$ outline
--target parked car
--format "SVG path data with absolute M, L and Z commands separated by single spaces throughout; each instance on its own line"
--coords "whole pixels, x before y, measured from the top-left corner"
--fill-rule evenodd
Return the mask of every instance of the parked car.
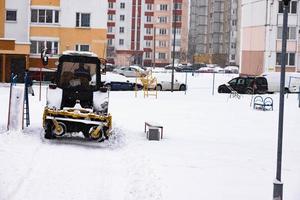
M 226 74 L 227 73 L 233 73 L 238 74 L 239 72 L 239 67 L 237 66 L 226 66 L 224 69 Z
M 111 72 L 116 68 L 113 64 L 109 63 L 107 63 L 106 66 L 106 70 L 107 72 Z
M 268 84 L 266 78 L 262 77 L 254 77 L 247 76 L 243 77 L 237 77 L 231 80 L 226 84 L 220 85 L 218 88 L 218 92 L 221 93 L 231 93 L 232 89 L 239 93 L 240 94 L 263 94 L 268 92 Z
M 207 65 L 203 63 L 196 63 L 191 66 L 194 68 L 192 69 L 197 70 L 203 67 L 207 67 Z
M 147 71 L 146 71 L 140 67 L 138 66 L 125 66 L 127 67 L 122 67 L 114 69 L 113 71 L 121 75 L 123 75 L 127 77 L 132 77 L 145 76 L 147 75 Z
M 151 86 L 150 89 L 157 89 L 159 91 L 166 91 L 171 90 L 171 76 L 167 74 L 156 74 L 155 77 L 157 78 L 157 82 L 156 86 L 154 85 Z M 179 91 L 185 91 L 187 88 L 186 84 L 178 79 L 180 77 L 175 77 L 174 80 L 174 85 L 173 89 Z
M 156 86 L 158 91 L 167 90 L 171 90 L 171 81 L 167 80 L 160 80 L 162 81 L 158 81 L 157 86 Z M 187 86 L 182 82 L 177 79 L 174 80 L 173 90 L 181 91 L 185 91 L 187 88 Z
M 294 72 L 286 72 L 285 77 L 285 91 L 286 93 L 295 92 L 299 92 L 300 82 L 300 73 Z M 276 92 L 280 92 L 280 78 L 281 74 L 278 72 L 267 72 L 262 75 L 262 76 L 266 78 L 268 83 L 268 91 L 272 93 Z
M 124 76 L 114 73 L 109 72 L 102 76 L 103 78 L 102 82 L 105 87 L 112 91 L 131 91 L 137 89 L 139 90 L 143 88 L 142 84 L 133 82 Z
M 208 67 L 203 67 L 197 70 L 196 71 L 196 72 L 201 73 L 213 73 L 214 72 L 214 68 Z
M 174 70 L 177 72 L 181 72 L 182 68 L 177 64 L 175 65 L 174 66 Z M 172 64 L 170 64 L 164 67 L 166 68 L 164 69 L 168 70 L 172 70 L 173 67 Z

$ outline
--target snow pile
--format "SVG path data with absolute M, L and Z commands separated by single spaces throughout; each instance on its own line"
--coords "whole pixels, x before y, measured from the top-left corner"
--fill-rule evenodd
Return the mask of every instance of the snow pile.
M 25 199 L 72 199 L 76 200 L 87 199 L 92 200 L 96 199 L 153 200 L 185 199 L 194 200 L 204 199 L 211 200 L 249 200 L 256 199 L 263 200 L 272 198 L 273 186 L 276 164 L 278 109 L 279 99 L 278 94 L 268 95 L 274 99 L 274 111 L 255 111 L 250 104 L 252 96 L 242 95 L 242 99 L 230 98 L 228 94 L 216 94 L 217 86 L 226 82 L 237 75 L 227 75 L 216 74 L 215 95 L 212 95 L 213 74 L 189 74 L 187 95 L 183 92 L 158 92 L 158 100 L 153 97 L 144 98 L 141 90 L 135 99 L 135 91 L 123 92 L 110 92 L 110 110 L 113 117 L 113 135 L 109 140 L 99 144 L 85 142 L 82 137 L 68 138 L 48 141 L 43 138 L 42 119 L 43 106 L 45 105 L 45 87 L 42 91 L 42 101 L 38 102 L 38 96 L 30 96 L 31 126 L 22 132 L 6 132 L 8 87 L 0 87 L 1 114 L 0 126 L 5 133 L 0 134 L 0 199 L 10 200 Z M 285 110 L 282 173 L 282 180 L 284 184 L 284 200 L 298 200 L 300 196 L 300 145 L 299 124 L 300 112 L 298 105 L 297 95 L 289 95 L 286 99 Z M 164 126 L 164 139 L 160 141 L 148 141 L 144 132 L 144 121 L 154 121 Z M 39 88 L 34 88 L 37 95 Z

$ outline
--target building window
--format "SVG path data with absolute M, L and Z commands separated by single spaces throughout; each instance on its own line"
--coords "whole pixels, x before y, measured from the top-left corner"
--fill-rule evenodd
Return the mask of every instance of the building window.
M 232 26 L 236 26 L 237 24 L 237 20 L 232 20 Z
M 286 56 L 286 65 L 291 66 L 295 66 L 295 53 L 287 53 Z M 276 65 L 281 65 L 281 53 L 276 53 Z
M 109 26 L 107 30 L 108 33 L 113 33 L 113 27 Z
M 151 41 L 147 40 L 146 43 L 146 47 L 151 47 Z
M 151 53 L 149 52 L 145 52 L 145 58 L 150 59 L 151 57 Z
M 146 4 L 146 10 L 151 11 L 152 9 L 152 4 Z
M 88 13 L 76 13 L 76 27 L 90 27 L 90 14 Z
M 35 40 L 31 40 L 30 51 L 31 54 L 41 54 L 42 51 L 46 46 L 47 50 L 47 54 L 54 55 L 58 55 L 58 41 L 53 41 Z
M 108 45 L 108 46 L 112 46 L 113 44 L 113 40 L 112 39 L 108 39 L 108 43 L 107 41 Z
M 158 59 L 166 59 L 166 53 L 158 53 Z
M 175 3 L 174 5 L 174 9 L 177 10 L 182 10 L 182 3 Z
M 161 23 L 167 23 L 167 17 L 165 16 L 161 17 L 158 17 L 158 22 Z
M 296 40 L 296 34 L 297 30 L 296 27 L 288 27 L 287 35 L 287 39 L 292 40 Z M 283 27 L 278 27 L 277 30 L 277 39 L 282 39 L 282 33 Z
M 291 1 L 288 8 L 288 13 L 296 14 L 297 12 L 297 1 Z M 284 6 L 283 1 L 279 1 L 279 8 L 278 12 L 281 13 L 283 13 L 283 10 Z
M 150 16 L 146 16 L 146 22 L 151 22 L 152 21 L 152 17 Z
M 109 2 L 108 4 L 108 8 L 111 9 L 115 8 L 114 7 L 114 3 L 113 2 Z
M 17 20 L 17 11 L 15 10 L 6 10 L 6 21 L 12 22 L 16 22 Z
M 162 35 L 166 35 L 167 33 L 167 29 L 159 29 L 159 34 Z
M 152 28 L 146 28 L 146 34 L 148 35 L 152 34 Z
M 119 45 L 122 46 L 124 45 L 124 39 L 119 39 Z
M 51 24 L 55 24 L 59 23 L 59 12 L 58 10 L 54 10 L 36 9 L 32 9 L 31 12 L 31 22 L 34 23 L 42 23 Z
M 176 15 L 174 16 L 173 14 L 173 21 L 180 22 L 181 22 L 181 15 Z
M 120 3 L 120 8 L 123 9 L 125 9 L 125 3 L 123 2 Z
M 119 29 L 119 33 L 124 33 L 124 27 L 120 27 Z
M 181 28 L 175 28 L 176 35 L 181 35 Z M 172 28 L 172 34 L 174 34 L 174 28 Z
M 158 44 L 159 47 L 166 47 L 167 46 L 167 42 L 165 41 L 159 41 Z
M 236 49 L 236 43 L 231 43 L 231 47 L 232 49 Z
M 168 5 L 166 4 L 160 4 L 160 9 L 158 10 L 163 11 L 167 11 L 168 9 Z
M 108 14 L 108 19 L 109 21 L 113 21 L 113 15 L 112 14 Z
M 75 50 L 78 51 L 85 51 L 86 52 L 90 51 L 90 46 L 85 44 L 78 44 L 75 46 Z
M 125 21 L 125 15 L 120 15 L 120 21 Z
M 175 46 L 181 46 L 181 39 L 176 39 L 175 42 Z M 174 46 L 174 41 L 172 39 L 172 46 Z
M 235 54 L 234 54 L 232 55 L 231 56 L 231 60 L 235 60 Z

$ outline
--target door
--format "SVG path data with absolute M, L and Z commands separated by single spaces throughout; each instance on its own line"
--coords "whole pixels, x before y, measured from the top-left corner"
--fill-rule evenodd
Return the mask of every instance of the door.
M 20 83 L 24 83 L 25 70 L 26 66 L 26 62 L 25 58 L 11 58 L 10 62 L 11 64 L 11 73 L 14 73 L 12 74 L 17 75 L 17 82 Z
M 245 93 L 245 79 L 243 78 L 239 78 L 237 81 L 235 90 L 239 93 Z

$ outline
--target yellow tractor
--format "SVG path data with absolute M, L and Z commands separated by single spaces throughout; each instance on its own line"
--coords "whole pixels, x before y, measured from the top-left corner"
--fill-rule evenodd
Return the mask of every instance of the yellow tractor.
M 47 101 L 43 116 L 43 125 L 46 139 L 52 139 L 64 136 L 67 133 L 77 133 L 82 132 L 85 138 L 88 138 L 89 140 L 102 141 L 110 137 L 112 125 L 112 118 L 108 111 L 109 97 L 107 88 L 103 87 L 101 81 L 101 73 L 105 71 L 105 67 L 106 63 L 104 59 L 99 59 L 94 53 L 86 52 L 66 51 L 60 56 L 55 79 L 53 83 L 51 83 L 47 89 Z

